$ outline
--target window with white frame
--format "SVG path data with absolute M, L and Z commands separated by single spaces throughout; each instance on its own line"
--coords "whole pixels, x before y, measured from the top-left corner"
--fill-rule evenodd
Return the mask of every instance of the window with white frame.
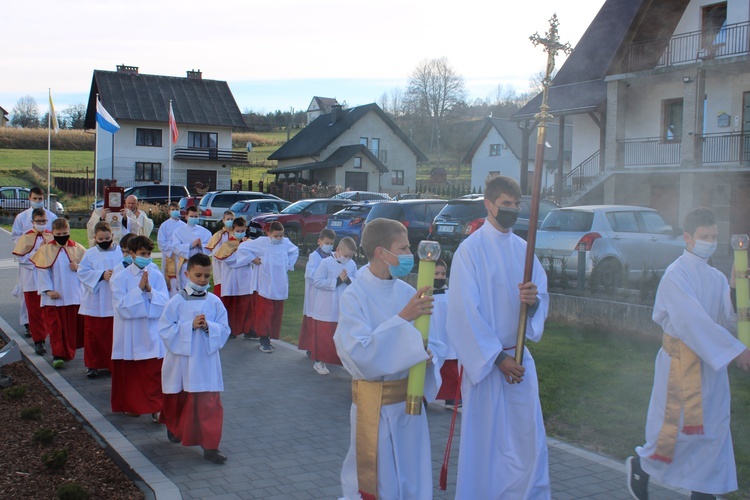
M 157 162 L 135 162 L 135 181 L 162 181 L 162 164 Z
M 393 170 L 392 173 L 392 177 L 391 184 L 394 185 L 404 185 L 404 172 L 406 171 L 400 170 Z

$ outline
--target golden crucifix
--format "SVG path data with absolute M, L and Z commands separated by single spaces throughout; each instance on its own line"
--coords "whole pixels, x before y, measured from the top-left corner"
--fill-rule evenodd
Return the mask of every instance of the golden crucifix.
M 548 112 L 548 90 L 551 83 L 552 75 L 555 65 L 555 57 L 559 51 L 569 54 L 573 51 L 569 43 L 562 44 L 559 40 L 558 31 L 559 22 L 555 13 L 550 20 L 550 28 L 542 39 L 537 32 L 529 38 L 535 46 L 543 45 L 548 57 L 545 76 L 542 82 L 543 88 L 543 95 L 539 113 L 534 116 L 538 123 L 533 187 L 531 202 L 523 283 L 531 282 L 533 269 L 536 234 L 539 210 L 541 185 L 545 147 L 546 123 L 554 118 Z M 515 360 L 518 364 L 523 364 L 523 359 L 527 319 L 529 306 L 522 302 L 519 316 Z

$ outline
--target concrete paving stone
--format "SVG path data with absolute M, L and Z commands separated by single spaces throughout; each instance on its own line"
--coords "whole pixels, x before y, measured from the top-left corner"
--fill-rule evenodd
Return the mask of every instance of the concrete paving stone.
M 226 493 L 217 495 L 212 495 L 211 498 L 215 500 L 240 500 L 243 498 L 237 494 L 233 492 L 230 493 Z
M 218 492 L 206 487 L 199 487 L 195 488 L 189 490 L 189 495 L 190 493 L 191 498 L 209 498 L 215 496 Z M 219 493 L 225 493 L 223 490 Z
M 553 488 L 552 495 L 553 500 L 578 500 L 580 497 L 570 492 L 564 491 L 558 491 Z

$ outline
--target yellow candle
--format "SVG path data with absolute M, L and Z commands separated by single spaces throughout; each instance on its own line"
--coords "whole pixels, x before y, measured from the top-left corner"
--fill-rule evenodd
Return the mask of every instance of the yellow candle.
M 412 367 L 409 372 L 407 391 L 406 413 L 410 415 L 421 415 L 426 369 L 426 362 L 423 361 Z M 418 252 L 420 259 L 417 283 L 417 289 L 427 286 L 432 286 L 434 282 L 434 274 L 437 260 L 440 253 L 440 247 L 438 243 L 433 241 L 424 241 L 420 243 Z M 414 325 L 421 333 L 425 348 L 427 347 L 429 335 L 430 315 L 423 315 L 415 320 Z M 426 293 L 432 295 L 432 288 Z
M 746 346 L 750 347 L 750 283 L 747 277 L 748 263 L 748 244 L 750 240 L 747 235 L 733 235 L 731 241 L 734 252 L 735 282 L 736 290 L 736 302 L 738 322 L 738 337 Z

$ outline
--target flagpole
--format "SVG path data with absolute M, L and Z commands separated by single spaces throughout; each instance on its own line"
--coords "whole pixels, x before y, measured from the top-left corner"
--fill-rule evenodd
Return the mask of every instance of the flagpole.
M 171 197 L 172 175 L 172 149 L 173 141 L 172 126 L 171 121 L 173 112 L 172 105 L 172 101 L 170 98 L 169 103 L 168 123 L 169 135 L 169 141 L 170 147 L 169 147 L 168 170 L 168 204 L 172 203 L 171 202 Z
M 99 127 L 99 123 L 97 118 L 95 129 L 95 154 L 94 177 L 94 210 L 96 210 L 98 181 L 97 171 L 98 167 L 98 149 Z M 99 100 L 99 95 L 97 92 L 96 97 L 97 104 Z
M 51 144 L 51 119 L 53 111 L 51 105 L 48 114 L 48 157 L 47 180 L 47 206 L 48 210 L 51 210 Z M 48 93 L 50 104 L 51 102 L 51 88 L 48 88 Z

